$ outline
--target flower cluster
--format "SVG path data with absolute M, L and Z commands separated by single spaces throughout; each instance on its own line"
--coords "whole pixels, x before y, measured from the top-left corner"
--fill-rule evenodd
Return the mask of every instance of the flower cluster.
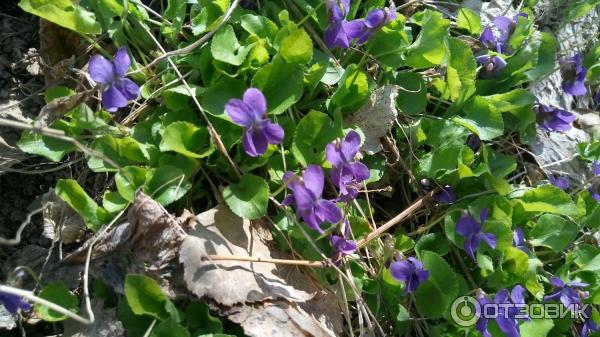
M 358 190 L 363 186 L 363 182 L 370 177 L 370 173 L 368 167 L 364 164 L 354 159 L 360 150 L 361 137 L 356 131 L 352 131 L 347 134 L 343 140 L 331 143 L 326 146 L 326 158 L 332 165 L 331 178 L 336 187 L 340 190 L 338 200 L 347 202 L 355 198 L 358 194 Z
M 525 288 L 520 285 L 516 285 L 510 292 L 506 289 L 501 289 L 496 293 L 493 304 L 512 304 L 509 306 L 499 306 L 498 310 L 498 314 L 495 320 L 501 331 L 508 337 L 520 337 L 519 319 L 515 318 L 523 314 L 522 310 L 525 305 L 524 295 L 525 293 Z M 484 337 L 490 337 L 492 336 L 488 329 L 489 318 L 483 316 L 479 311 L 476 325 L 476 329 L 483 334 Z M 481 290 L 477 295 L 477 300 L 482 308 L 487 304 L 493 303 Z
M 321 233 L 325 231 L 319 226 L 325 222 L 333 224 L 338 223 L 342 218 L 342 214 L 340 210 L 333 201 L 324 199 L 322 197 L 324 186 L 324 174 L 322 168 L 316 165 L 309 165 L 305 170 L 301 177 L 298 176 L 291 172 L 286 172 L 284 176 L 283 181 L 292 192 L 283 201 L 283 205 L 295 205 L 297 216 L 301 218 L 311 228 Z
M 238 99 L 231 99 L 226 103 L 225 108 L 228 115 L 234 123 L 244 128 L 243 143 L 244 150 L 249 156 L 256 157 L 265 153 L 269 144 L 278 144 L 282 142 L 284 137 L 284 129 L 279 125 L 271 122 L 267 117 L 267 105 L 266 100 L 263 94 L 259 89 L 254 88 L 250 88 L 245 91 L 242 100 Z
M 468 255 L 475 261 L 475 253 L 479 247 L 481 241 L 484 241 L 490 248 L 495 249 L 496 245 L 496 236 L 493 234 L 483 232 L 483 224 L 487 221 L 488 213 L 488 208 L 483 208 L 480 214 L 480 224 L 471 216 L 465 211 L 456 224 L 456 232 L 460 235 L 464 237 L 464 248 Z
M 344 48 L 348 48 L 354 40 L 358 44 L 364 43 L 376 32 L 382 27 L 397 18 L 395 7 L 371 10 L 365 18 L 357 19 L 348 22 L 346 19 L 350 5 L 350 0 L 326 0 L 328 19 L 328 24 L 324 33 L 324 40 L 328 48 L 333 48 L 337 47 Z
M 90 77 L 100 85 L 102 94 L 102 105 L 108 112 L 115 112 L 120 108 L 128 106 L 128 101 L 136 99 L 139 96 L 140 90 L 139 86 L 125 75 L 131 63 L 127 50 L 124 46 L 117 51 L 112 62 L 100 55 L 94 55 L 90 58 L 88 66 Z
M 486 27 L 482 32 L 479 39 L 481 43 L 485 45 L 489 49 L 502 54 L 508 54 L 512 52 L 512 50 L 508 43 L 510 38 L 514 31 L 520 17 L 527 18 L 527 14 L 523 13 L 519 13 L 512 18 L 513 19 L 503 16 L 498 16 L 494 18 L 492 25 Z

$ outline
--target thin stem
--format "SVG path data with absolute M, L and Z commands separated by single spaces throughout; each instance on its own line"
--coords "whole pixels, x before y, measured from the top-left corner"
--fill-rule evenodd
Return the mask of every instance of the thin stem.
M 243 261 L 248 262 L 267 263 L 278 264 L 293 265 L 309 267 L 314 268 L 323 268 L 328 266 L 330 264 L 320 261 L 296 260 L 278 259 L 258 257 L 246 256 L 224 255 L 210 255 L 206 258 L 211 261 Z
M 359 249 L 363 247 L 373 240 L 379 237 L 389 229 L 407 218 L 416 212 L 420 208 L 424 205 L 425 201 L 430 198 L 433 194 L 437 192 L 437 189 L 436 189 L 421 197 L 399 214 L 378 228 L 374 231 L 370 233 L 364 238 L 357 243 Z

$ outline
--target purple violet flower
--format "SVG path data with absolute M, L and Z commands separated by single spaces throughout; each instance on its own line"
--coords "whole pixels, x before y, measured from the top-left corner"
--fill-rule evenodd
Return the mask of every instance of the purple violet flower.
M 513 247 L 515 247 L 528 254 L 530 253 L 530 251 L 525 241 L 524 233 L 522 229 L 517 227 L 513 232 L 513 244 L 512 242 Z
M 544 296 L 544 301 L 560 301 L 564 306 L 568 308 L 573 305 L 581 305 L 581 296 L 587 297 L 588 293 L 578 290 L 588 286 L 588 284 L 580 282 L 572 282 L 566 283 L 556 276 L 552 276 L 550 280 L 551 285 L 555 288 L 555 292 L 549 295 Z
M 3 305 L 8 312 L 14 315 L 20 310 L 25 311 L 29 311 L 31 308 L 31 304 L 25 301 L 22 297 L 15 295 L 7 293 L 0 292 L 0 304 Z
M 587 89 L 585 85 L 585 81 L 587 73 L 587 68 L 581 63 L 583 62 L 581 54 L 579 52 L 569 59 L 563 59 L 559 60 L 560 70 L 563 78 L 562 87 L 565 92 L 574 96 L 581 96 L 587 94 Z
M 342 257 L 353 253 L 357 249 L 357 245 L 355 241 L 350 239 L 346 239 L 342 236 L 336 235 L 332 235 L 330 238 L 330 242 L 334 250 L 332 260 L 335 263 L 339 262 Z
M 377 9 L 371 10 L 364 19 L 358 19 L 350 21 L 344 26 L 348 37 L 351 41 L 356 39 L 357 44 L 361 44 L 365 42 L 382 27 L 388 23 L 395 20 L 397 16 L 396 9 L 393 3 L 391 8 Z
M 281 204 L 288 205 L 295 204 L 297 216 L 301 218 L 311 228 L 322 234 L 324 232 L 320 225 L 325 222 L 333 224 L 339 222 L 342 218 L 342 214 L 340 210 L 333 201 L 323 199 L 322 194 L 324 187 L 324 173 L 320 166 L 313 165 L 309 165 L 305 170 L 301 178 L 291 172 L 285 172 L 283 180 L 292 192 L 284 200 Z
M 139 86 L 125 75 L 131 63 L 129 56 L 125 47 L 121 47 L 115 54 L 113 63 L 101 55 L 93 55 L 90 59 L 88 64 L 89 74 L 94 81 L 101 85 L 102 97 L 102 105 L 108 112 L 116 112 L 119 108 L 126 107 L 129 101 L 135 99 L 139 96 L 140 90 Z
M 326 0 L 328 19 L 328 24 L 324 32 L 324 40 L 328 48 L 332 49 L 336 47 L 345 48 L 349 48 L 350 40 L 347 35 L 345 28 L 347 24 L 346 18 L 350 5 L 350 0 Z
M 466 144 L 472 151 L 476 152 L 479 148 L 481 144 L 481 140 L 479 136 L 475 134 L 471 134 L 467 139 Z
M 488 79 L 497 77 L 500 73 L 507 65 L 506 61 L 502 57 L 498 56 L 484 55 L 476 57 L 477 64 L 481 66 L 480 74 L 481 78 Z
M 435 201 L 441 204 L 449 204 L 454 203 L 457 199 L 455 194 L 453 191 L 452 187 L 450 185 L 446 185 L 442 187 L 440 187 L 440 191 L 439 191 L 431 197 Z
M 488 329 L 488 325 L 490 318 L 485 317 L 485 306 L 493 303 L 506 305 L 510 303 L 510 306 L 499 305 L 497 311 L 497 315 L 495 319 L 501 331 L 505 333 L 507 337 L 520 337 L 520 332 L 519 321 L 524 313 L 525 302 L 524 298 L 525 288 L 520 285 L 516 285 L 509 294 L 508 289 L 500 289 L 496 294 L 493 302 L 482 292 L 478 291 L 476 298 L 479 303 L 479 310 L 475 313 L 478 318 L 476 325 L 476 329 L 485 337 L 490 337 L 492 336 Z
M 548 179 L 552 185 L 553 185 L 559 188 L 564 191 L 568 189 L 570 185 L 569 181 L 567 177 L 557 176 L 550 174 L 549 176 L 548 174 Z
M 592 163 L 592 169 L 593 173 L 596 177 L 593 180 L 588 190 L 590 194 L 596 201 L 600 203 L 600 165 L 597 160 Z
M 498 16 L 494 18 L 493 25 L 486 27 L 481 34 L 479 40 L 489 49 L 503 54 L 507 54 L 511 52 L 511 48 L 508 44 L 508 40 L 514 31 L 518 22 L 519 17 L 529 17 L 524 13 L 519 13 L 511 19 L 504 16 Z
M 244 128 L 243 145 L 245 151 L 249 156 L 256 157 L 265 153 L 269 144 L 277 144 L 281 143 L 284 137 L 284 129 L 279 125 L 271 122 L 267 116 L 267 107 L 266 100 L 262 92 L 255 88 L 250 88 L 245 91 L 242 100 L 238 99 L 231 99 L 226 103 L 225 108 L 228 115 L 234 123 Z
M 488 208 L 483 208 L 480 215 L 480 219 L 481 223 L 479 223 L 465 211 L 462 216 L 458 221 L 456 225 L 456 232 L 465 238 L 464 243 L 464 248 L 468 255 L 475 261 L 475 254 L 482 240 L 491 248 L 495 250 L 496 244 L 496 236 L 493 234 L 483 232 L 483 225 L 486 221 L 488 216 Z
M 406 260 L 394 262 L 390 267 L 390 274 L 396 279 L 405 283 L 404 294 L 412 293 L 418 288 L 419 284 L 426 282 L 429 277 L 429 271 L 424 269 L 422 263 L 414 257 L 410 257 Z
M 591 307 L 587 307 L 584 312 L 588 318 L 584 321 L 581 332 L 581 337 L 589 337 L 590 332 L 594 332 L 600 330 L 600 328 L 594 321 L 591 316 L 592 316 L 592 309 Z
M 576 120 L 576 116 L 570 112 L 561 109 L 548 106 L 547 105 L 539 104 L 536 109 L 537 121 L 538 125 L 543 129 L 547 131 L 569 131 L 572 127 L 572 122 Z
M 361 137 L 356 131 L 350 131 L 342 141 L 337 140 L 331 143 L 326 146 L 326 158 L 332 164 L 333 168 L 331 172 L 331 177 L 333 182 L 340 192 L 339 201 L 348 202 L 353 199 L 358 195 L 358 190 L 364 185 L 364 181 L 369 178 L 370 174 L 368 167 L 364 164 L 354 160 L 360 149 Z

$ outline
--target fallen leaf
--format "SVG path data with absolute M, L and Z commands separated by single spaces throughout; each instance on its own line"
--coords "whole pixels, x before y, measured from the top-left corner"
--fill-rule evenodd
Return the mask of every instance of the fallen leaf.
M 272 237 L 261 221 L 250 222 L 235 215 L 226 206 L 222 205 L 190 218 L 188 236 L 182 244 L 179 258 L 184 270 L 184 280 L 189 290 L 198 297 L 208 299 L 219 308 L 220 312 L 243 327 L 246 334 L 252 336 L 334 336 L 341 326 L 341 318 L 340 311 L 332 294 L 302 273 L 291 273 L 284 267 L 266 263 L 257 263 L 238 261 L 209 261 L 210 255 L 231 255 L 248 257 L 281 258 L 280 254 L 272 249 Z M 313 301 L 322 302 L 327 297 L 329 310 L 310 311 L 316 307 Z M 290 279 L 304 287 L 297 287 L 291 284 Z
M 82 238 L 86 228 L 85 223 L 80 215 L 67 205 L 63 200 L 56 196 L 53 189 L 44 195 L 42 201 L 45 205 L 43 213 L 43 236 L 53 241 L 61 240 L 65 244 L 77 242 Z
M 364 142 L 361 148 L 361 150 L 371 155 L 376 153 L 382 150 L 382 146 L 379 139 L 384 136 L 389 132 L 391 127 L 398 116 L 398 112 L 395 105 L 396 98 L 398 94 L 399 86 L 395 85 L 385 85 L 375 90 L 372 94 L 368 102 L 357 112 L 348 118 L 347 123 L 356 125 L 361 128 L 365 136 Z
M 0 306 L 0 330 L 10 330 L 14 329 L 17 325 L 16 321 L 16 317 L 8 312 L 3 306 Z
M 105 308 L 103 302 L 104 301 L 92 300 L 92 308 L 95 316 L 95 320 L 93 324 L 86 325 L 73 320 L 67 320 L 63 322 L 64 331 L 62 337 L 122 337 L 125 333 L 122 323 L 116 317 L 116 308 Z

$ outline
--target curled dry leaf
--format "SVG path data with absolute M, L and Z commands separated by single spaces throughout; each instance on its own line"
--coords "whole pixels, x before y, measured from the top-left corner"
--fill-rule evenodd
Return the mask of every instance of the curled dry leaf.
M 291 273 L 285 268 L 267 263 L 255 263 L 239 261 L 209 261 L 209 255 L 228 255 L 270 258 L 281 257 L 270 248 L 272 238 L 261 222 L 241 219 L 223 205 L 198 215 L 190 221 L 191 229 L 182 245 L 179 257 L 184 269 L 184 280 L 189 290 L 198 297 L 207 299 L 231 320 L 241 325 L 249 336 L 334 336 L 341 325 L 339 308 L 336 304 L 335 297 L 302 273 Z M 328 301 L 328 310 L 317 309 L 316 304 Z M 288 280 L 293 280 L 302 287 L 295 286 Z
M 375 90 L 372 94 L 368 102 L 357 112 L 348 118 L 348 123 L 357 125 L 364 132 L 365 138 L 361 150 L 371 155 L 376 153 L 382 150 L 382 146 L 379 139 L 384 136 L 389 132 L 391 127 L 398 116 L 398 112 L 395 103 L 399 88 L 397 85 L 385 85 Z
M 86 228 L 85 223 L 80 215 L 71 208 L 53 192 L 55 190 L 51 190 L 43 196 L 42 201 L 45 205 L 43 212 L 43 236 L 53 241 L 61 240 L 65 245 L 79 241 L 82 237 Z
M 186 235 L 179 225 L 183 220 L 174 218 L 159 204 L 143 193 L 139 191 L 128 213 L 127 221 L 115 226 L 106 232 L 99 232 L 99 238 L 94 237 L 85 242 L 83 246 L 73 253 L 66 257 L 64 261 L 68 263 L 84 263 L 87 251 L 91 243 L 97 240 L 92 251 L 93 273 L 118 291 L 122 291 L 125 275 L 129 273 L 144 273 L 152 276 L 160 282 L 163 289 L 168 295 L 174 295 L 173 290 L 169 282 L 177 265 L 173 263 L 173 259 L 177 257 L 180 245 Z

